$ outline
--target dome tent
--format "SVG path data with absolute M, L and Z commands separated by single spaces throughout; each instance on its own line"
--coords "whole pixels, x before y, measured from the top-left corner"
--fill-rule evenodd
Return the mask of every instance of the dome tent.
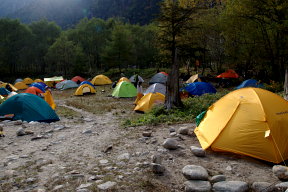
M 134 75 L 130 77 L 129 80 L 132 84 L 133 83 L 136 82 L 136 78 L 135 80 L 136 76 L 137 75 Z M 144 81 L 142 77 L 138 75 L 138 82 L 142 82 L 143 84 Z
M 188 84 L 183 88 L 180 90 L 186 90 L 189 94 L 194 95 L 200 96 L 207 93 L 215 93 L 217 92 L 215 88 L 210 83 L 202 82 L 193 82 L 195 83 L 190 83 Z
M 235 88 L 238 89 L 246 87 L 257 87 L 259 88 L 264 86 L 262 84 L 258 84 L 260 83 L 256 80 L 252 79 L 248 79 L 248 80 L 243 81 L 240 85 Z
M 210 107 L 199 125 L 194 131 L 203 149 L 211 148 L 211 150 L 232 152 L 245 155 L 271 162 L 278 163 L 288 159 L 288 131 L 287 127 L 288 123 L 288 102 L 281 97 L 273 93 L 263 89 L 257 88 L 244 88 L 231 92 L 220 99 Z
M 145 95 L 149 93 L 156 93 L 156 92 L 160 93 L 164 95 L 166 94 L 166 86 L 164 85 L 159 83 L 155 83 L 155 84 L 150 85 L 146 90 L 144 93 L 144 95 Z
M 84 85 L 80 85 L 75 92 L 74 95 L 78 96 L 83 95 L 88 93 L 92 94 L 95 94 L 96 92 L 95 88 L 92 86 L 88 84 L 82 84 Z
M 50 122 L 59 121 L 59 118 L 52 108 L 41 98 L 35 95 L 27 93 L 21 93 L 16 95 L 15 95 L 6 100 L 5 102 L 0 105 L 0 115 L 14 114 L 13 120 L 17 120 L 28 121 Z
M 103 75 L 98 75 L 94 77 L 91 82 L 93 85 L 107 85 L 112 84 L 112 82 L 107 76 Z
M 137 90 L 134 86 L 134 85 L 129 82 L 123 81 L 119 83 L 114 89 L 112 93 L 112 96 L 115 97 L 133 97 L 137 96 Z
M 168 74 L 164 72 L 160 72 L 156 74 L 151 78 L 151 81 L 150 79 L 149 84 L 159 83 L 164 84 L 166 84 L 168 78 Z
M 152 107 L 156 104 L 164 104 L 165 100 L 165 96 L 163 94 L 156 92 L 158 93 L 149 93 L 143 96 L 137 103 L 136 108 L 135 106 L 134 111 L 137 111 L 146 112 L 152 109 Z
M 56 84 L 56 89 L 64 90 L 66 89 L 73 88 L 77 88 L 78 86 L 78 84 L 71 80 L 65 80 L 63 81 L 62 81 Z

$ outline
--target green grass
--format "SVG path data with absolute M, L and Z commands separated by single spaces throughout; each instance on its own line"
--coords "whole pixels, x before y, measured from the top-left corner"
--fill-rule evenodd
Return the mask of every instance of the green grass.
M 209 106 L 210 106 L 216 101 L 229 92 L 227 91 L 222 91 L 215 94 L 206 94 L 199 97 L 197 97 L 189 98 L 183 101 L 184 107 L 180 109 L 173 109 L 169 111 L 167 111 L 164 107 L 164 106 L 154 108 L 149 112 L 137 118 L 132 118 L 127 120 L 123 122 L 123 125 L 127 127 L 130 126 L 153 125 L 161 124 L 164 123 L 169 124 L 178 123 L 182 123 L 195 122 L 195 120 L 196 116 L 202 112 L 202 111 L 207 110 Z

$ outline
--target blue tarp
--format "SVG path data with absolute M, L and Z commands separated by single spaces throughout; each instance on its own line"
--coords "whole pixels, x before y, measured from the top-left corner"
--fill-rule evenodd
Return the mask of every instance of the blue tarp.
M 28 93 L 21 93 L 11 97 L 4 102 L 0 105 L 0 116 L 10 114 L 14 114 L 14 116 L 13 120 L 19 120 L 26 121 L 31 122 L 29 121 L 50 122 L 59 121 L 59 118 L 55 112 L 49 105 L 45 100 L 35 95 Z
M 258 81 L 253 79 L 250 79 L 243 81 L 240 85 L 235 88 L 238 89 L 246 87 L 257 87 L 255 88 L 263 87 L 263 85 L 258 83 Z
M 44 93 L 45 93 L 45 88 L 42 84 L 38 83 L 32 83 L 32 85 L 31 83 L 29 87 L 35 87 L 39 89 Z
M 189 94 L 194 95 L 200 96 L 206 93 L 215 93 L 217 92 L 215 88 L 210 83 L 204 82 L 193 82 L 195 83 L 191 83 L 185 84 L 187 85 L 183 88 L 182 89 L 186 90 Z

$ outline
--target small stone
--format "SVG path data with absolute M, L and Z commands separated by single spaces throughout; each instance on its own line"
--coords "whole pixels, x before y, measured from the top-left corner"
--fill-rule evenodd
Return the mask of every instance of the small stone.
M 169 132 L 172 133 L 172 132 L 176 132 L 175 128 L 169 128 Z
M 54 187 L 53 190 L 54 191 L 56 191 L 60 189 L 64 188 L 64 185 L 58 185 Z
M 182 172 L 185 178 L 189 180 L 208 180 L 208 173 L 206 169 L 204 167 L 196 165 L 186 165 L 182 170 Z
M 36 178 L 29 178 L 27 179 L 26 180 L 27 183 L 32 183 L 36 181 Z
M 146 131 L 141 134 L 145 137 L 151 137 L 152 133 L 153 132 L 151 132 Z
M 118 162 L 119 161 L 128 161 L 130 158 L 130 154 L 128 153 L 124 153 L 122 154 L 117 157 Z
M 92 122 L 94 120 L 90 118 L 84 118 L 83 120 L 87 122 Z
M 274 185 L 270 183 L 266 182 L 255 182 L 251 185 L 253 186 L 251 187 L 254 192 L 273 192 L 275 189 Z
M 210 181 L 212 182 L 210 183 L 218 183 L 216 182 L 226 181 L 226 176 L 224 175 L 216 175 L 212 177 Z
M 85 189 L 91 187 L 92 185 L 92 183 L 88 183 L 86 184 L 81 184 L 77 189 L 77 190 L 81 189 Z
M 288 180 L 288 170 L 286 166 L 278 165 L 274 165 L 272 169 L 272 170 L 274 174 L 274 175 L 278 177 L 278 179 L 283 180 Z
M 102 184 L 98 185 L 97 184 L 97 188 L 101 190 L 106 190 L 110 189 L 116 185 L 118 183 L 109 181 Z
M 22 120 L 18 120 L 14 122 L 14 125 L 22 125 Z
M 107 147 L 106 148 L 103 152 L 106 153 L 110 151 L 110 149 L 111 151 L 113 147 L 114 146 L 110 145 Z
M 177 134 L 176 132 L 173 132 L 169 134 L 170 137 L 174 137 L 178 135 Z
M 36 192 L 46 192 L 46 190 L 44 189 L 39 188 L 41 189 L 36 189 Z
M 86 177 L 82 174 L 72 174 L 71 177 L 74 178 L 83 178 Z
M 17 136 L 22 136 L 26 135 L 25 130 L 23 128 L 19 128 L 16 133 Z
M 169 138 L 165 140 L 163 144 L 163 147 L 167 149 L 174 150 L 178 148 L 178 144 L 177 141 L 171 138 Z
M 188 127 L 180 127 L 178 131 L 178 133 L 184 135 L 188 135 L 189 129 Z
M 54 131 L 59 131 L 64 129 L 66 127 L 63 125 L 55 125 L 54 127 Z
M 89 130 L 85 130 L 81 133 L 86 134 L 91 134 L 92 132 L 92 130 L 88 129 Z
M 151 163 L 151 166 L 153 173 L 160 175 L 164 175 L 163 174 L 165 170 L 165 167 L 162 165 L 154 163 Z
M 5 176 L 11 177 L 16 175 L 16 171 L 14 170 L 6 170 L 4 173 Z
M 185 192 L 209 192 L 211 190 L 211 186 L 210 182 L 206 181 L 196 180 L 189 180 L 184 183 L 185 187 Z
M 199 147 L 193 146 L 190 147 L 190 148 L 193 154 L 198 157 L 205 157 L 206 155 L 206 154 L 205 150 Z
M 226 167 L 225 170 L 230 171 L 232 171 L 232 167 L 230 165 Z
M 218 182 L 213 185 L 213 191 L 216 192 L 247 192 L 249 188 L 247 183 L 242 181 L 221 181 L 223 182 Z
M 153 163 L 160 164 L 162 163 L 162 158 L 160 154 L 154 154 L 156 155 L 152 155 L 151 158 Z
M 277 184 L 276 183 L 275 187 L 277 191 L 283 191 L 288 189 L 288 182 L 282 182 Z
M 125 177 L 122 175 L 118 175 L 117 178 L 119 179 L 123 179 Z
M 105 159 L 103 159 L 98 162 L 102 165 L 104 165 L 108 164 L 109 161 Z

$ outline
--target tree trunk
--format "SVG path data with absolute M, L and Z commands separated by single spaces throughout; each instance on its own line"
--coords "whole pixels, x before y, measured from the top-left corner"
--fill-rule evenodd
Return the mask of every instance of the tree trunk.
M 165 106 L 167 110 L 171 110 L 174 107 L 178 108 L 183 106 L 179 93 L 179 64 L 177 61 L 177 50 L 175 44 L 174 45 L 172 51 L 172 56 L 173 60 L 172 67 L 171 71 L 168 77 L 168 79 L 166 89 Z
M 288 100 L 288 68 L 286 68 L 285 72 L 285 76 L 284 91 L 284 99 L 287 100 Z

